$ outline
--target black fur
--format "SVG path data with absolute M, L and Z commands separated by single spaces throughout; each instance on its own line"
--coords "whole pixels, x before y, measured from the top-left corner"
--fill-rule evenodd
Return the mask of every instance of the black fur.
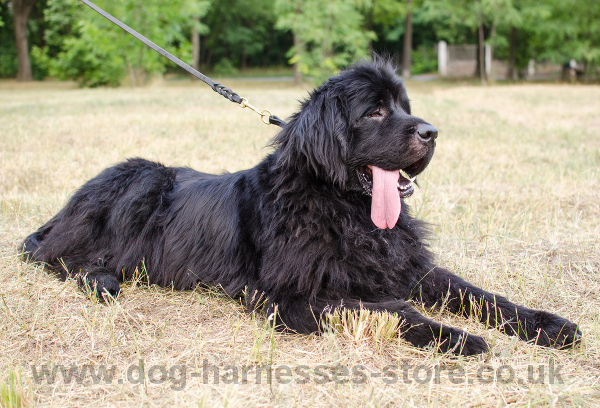
M 468 355 L 485 352 L 488 347 L 482 338 L 435 322 L 419 314 L 408 301 L 416 301 L 430 307 L 446 303 L 446 308 L 461 315 L 472 316 L 511 335 L 546 346 L 569 347 L 580 341 L 578 326 L 556 315 L 515 305 L 504 298 L 483 291 L 433 263 L 432 256 L 423 243 L 424 225 L 411 217 L 405 203 L 395 228 L 382 230 L 375 227 L 370 217 L 371 199 L 358 177 L 368 164 L 389 170 L 405 169 L 412 176 L 425 169 L 434 152 L 436 131 L 423 136 L 422 129 L 435 129 L 421 119 L 411 116 L 409 102 L 402 82 L 388 63 L 381 60 L 357 65 L 332 78 L 312 93 L 273 141 L 275 151 L 254 168 L 232 174 L 216 175 L 200 173 L 188 168 L 171 168 L 141 159 L 132 159 L 107 169 L 81 187 L 60 212 L 23 242 L 24 257 L 42 262 L 65 278 L 78 275 L 83 283 L 97 288 L 98 294 L 119 295 L 119 281 L 130 278 L 143 264 L 148 282 L 183 290 L 199 284 L 219 286 L 232 297 L 244 293 L 248 307 L 254 307 L 259 298 L 267 299 L 266 312 L 270 315 L 277 304 L 278 318 L 288 329 L 303 333 L 320 331 L 319 319 L 334 308 L 365 309 L 397 313 L 408 323 L 399 335 L 418 347 L 434 344 L 439 350 Z

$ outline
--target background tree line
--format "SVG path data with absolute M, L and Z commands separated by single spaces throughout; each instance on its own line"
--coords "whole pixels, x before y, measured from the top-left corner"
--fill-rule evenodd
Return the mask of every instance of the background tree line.
M 407 75 L 435 71 L 437 64 L 435 45 L 440 39 L 452 43 L 467 43 L 492 46 L 495 57 L 508 61 L 512 73 L 525 68 L 530 58 L 560 63 L 574 59 L 583 64 L 586 73 L 596 72 L 600 58 L 600 2 L 596 0 L 272 0 L 172 0 L 168 2 L 156 0 L 96 0 L 96 4 L 174 54 L 204 71 L 222 74 L 233 74 L 253 68 L 294 66 L 296 79 L 306 76 L 318 82 L 358 58 L 367 56 L 373 51 L 392 55 Z M 49 76 L 61 79 L 75 79 L 85 86 L 118 85 L 126 79 L 133 84 L 142 84 L 150 77 L 175 69 L 174 65 L 93 11 L 77 0 L 0 0 L 0 77 L 16 77 L 20 80 L 40 79 Z

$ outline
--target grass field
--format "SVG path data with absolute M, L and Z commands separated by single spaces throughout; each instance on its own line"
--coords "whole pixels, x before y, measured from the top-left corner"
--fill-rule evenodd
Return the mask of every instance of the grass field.
M 345 328 L 319 337 L 273 333 L 261 315 L 246 314 L 238 302 L 203 288 L 185 292 L 126 283 L 117 304 L 98 304 L 79 290 L 73 281 L 61 282 L 37 266 L 21 263 L 15 250 L 18 243 L 60 209 L 75 189 L 102 169 L 128 157 L 141 156 L 172 165 L 183 165 L 210 172 L 233 171 L 253 166 L 270 150 L 264 147 L 278 129 L 263 125 L 256 114 L 231 104 L 198 82 L 178 82 L 140 89 L 78 89 L 66 84 L 17 85 L 11 81 L 0 83 L 0 406 L 207 406 L 486 406 L 600 406 L 600 87 L 594 86 L 531 85 L 496 86 L 485 88 L 435 83 L 407 83 L 415 114 L 437 126 L 440 132 L 436 154 L 410 202 L 414 213 L 432 224 L 430 242 L 439 262 L 479 286 L 530 307 L 546 309 L 579 323 L 585 338 L 580 349 L 561 351 L 531 346 L 474 322 L 440 311 L 420 310 L 438 320 L 484 337 L 492 351 L 477 358 L 453 358 L 414 348 L 377 330 L 378 318 L 348 317 Z M 257 106 L 287 117 L 307 91 L 287 83 L 226 82 Z M 57 378 L 41 377 L 44 369 Z

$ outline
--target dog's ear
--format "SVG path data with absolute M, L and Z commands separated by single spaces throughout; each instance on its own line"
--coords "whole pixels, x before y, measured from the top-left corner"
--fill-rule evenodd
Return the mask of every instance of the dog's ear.
M 282 166 L 305 166 L 309 172 L 344 187 L 348 177 L 346 163 L 348 147 L 348 115 L 340 98 L 328 92 L 327 87 L 325 86 L 311 94 L 309 98 L 303 103 L 300 111 L 293 116 L 289 122 L 274 139 L 272 145 L 277 146 L 279 151 L 278 164 Z

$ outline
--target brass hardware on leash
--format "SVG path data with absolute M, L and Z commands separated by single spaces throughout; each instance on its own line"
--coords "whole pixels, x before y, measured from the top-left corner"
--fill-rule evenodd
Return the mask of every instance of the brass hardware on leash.
M 239 104 L 241 108 L 248 108 L 259 114 L 261 117 L 262 122 L 268 125 L 271 125 L 270 118 L 274 116 L 273 115 L 270 111 L 266 109 L 260 110 L 252 105 L 247 102 L 249 101 L 245 98 L 242 98 L 242 100 Z

